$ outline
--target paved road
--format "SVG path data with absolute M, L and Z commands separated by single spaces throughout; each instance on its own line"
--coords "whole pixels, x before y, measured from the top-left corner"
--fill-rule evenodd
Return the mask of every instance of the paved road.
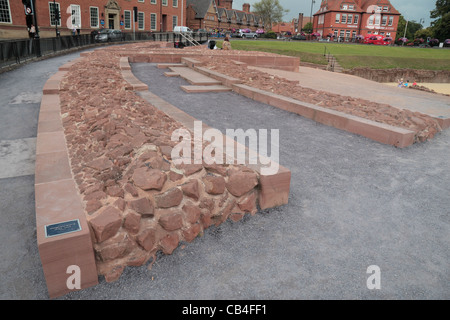
M 0 74 L 0 220 L 0 240 L 1 244 L 0 255 L 0 299 L 47 299 L 46 287 L 37 248 L 34 195 L 34 166 L 38 117 L 43 86 L 49 77 L 58 70 L 59 66 L 79 56 L 79 52 L 68 55 L 26 64 L 15 70 Z
M 431 141 L 404 149 L 398 149 L 329 127 L 231 93 L 186 94 L 179 87 L 184 81 L 178 78 L 166 78 L 161 74 L 165 71 L 146 64 L 135 64 L 132 69 L 138 77 L 148 84 L 151 91 L 211 126 L 220 129 L 255 128 L 280 129 L 280 163 L 293 171 L 289 204 L 279 208 L 264 211 L 237 223 L 227 222 L 217 228 L 213 227 L 193 242 L 180 247 L 171 255 L 160 257 L 149 271 L 146 266 L 126 269 L 119 281 L 107 283 L 101 278 L 98 286 L 66 295 L 60 299 L 398 299 L 449 299 L 450 225 L 450 130 L 440 133 Z M 2 243 L 0 254 L 0 299 L 47 299 L 46 290 L 36 246 L 35 233 L 33 176 L 30 170 L 28 175 L 0 178 L 0 239 Z M 0 75 L 1 100 L 0 141 L 10 143 L 14 140 L 34 138 L 39 104 L 35 100 L 15 105 L 10 103 L 22 92 L 39 93 L 47 77 L 66 61 L 78 55 L 73 55 L 30 64 L 10 73 Z M 369 290 L 366 285 L 369 265 L 378 265 L 381 270 L 381 290 Z M 32 151 L 28 150 L 28 162 L 32 163 Z M 20 142 L 32 150 L 32 143 Z M 2 120 L 6 113 L 9 121 Z M 30 89 L 33 82 L 40 83 Z

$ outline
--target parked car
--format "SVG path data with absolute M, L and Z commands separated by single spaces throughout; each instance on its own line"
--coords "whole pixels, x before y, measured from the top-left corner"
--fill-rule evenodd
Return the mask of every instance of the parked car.
M 232 33 L 232 37 L 239 38 L 244 38 L 242 39 L 250 38 L 257 39 L 259 35 L 259 34 L 255 32 L 251 32 L 251 30 L 249 29 L 240 29 L 234 33 Z
M 450 39 L 446 39 L 443 43 L 443 46 L 446 47 L 450 47 Z
M 383 45 L 387 45 L 391 44 L 391 40 L 387 40 L 389 39 L 381 35 L 369 35 L 364 38 L 364 43 L 366 44 Z
M 306 36 L 298 34 L 293 36 L 292 35 L 291 40 L 306 40 Z
M 95 36 L 95 41 L 98 42 L 103 42 L 122 41 L 123 39 L 123 35 L 121 30 L 107 29 L 100 29 L 102 30 L 98 30 L 97 34 Z
M 181 33 L 192 34 L 193 31 L 189 28 L 185 26 L 175 26 L 173 30 L 174 33 Z

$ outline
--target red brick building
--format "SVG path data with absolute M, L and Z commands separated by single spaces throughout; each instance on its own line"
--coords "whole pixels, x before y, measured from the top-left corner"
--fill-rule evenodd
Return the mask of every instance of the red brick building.
M 185 25 L 186 15 L 186 0 L 54 0 L 35 0 L 35 10 L 39 31 L 41 37 L 52 37 L 56 35 L 56 23 L 61 35 L 69 35 L 74 27 L 80 30 L 81 34 L 90 32 L 96 29 L 105 28 L 119 29 L 125 32 L 140 31 L 172 31 L 175 25 Z M 15 38 L 28 38 L 27 26 L 33 21 L 32 16 L 27 17 L 24 5 L 21 0 L 0 0 L 0 39 Z M 59 22 L 55 20 L 55 7 L 62 13 Z M 134 7 L 137 7 L 137 22 L 134 22 Z
M 263 22 L 260 16 L 256 15 L 250 11 L 250 4 L 244 2 L 242 10 L 237 10 L 232 8 L 233 0 L 187 0 L 187 18 L 186 22 L 188 27 L 194 30 L 199 29 L 205 29 L 209 31 L 216 30 L 216 29 L 226 31 L 234 29 L 249 29 L 253 31 L 264 28 Z
M 314 15 L 313 26 L 313 32 L 319 33 L 323 37 L 330 35 L 334 35 L 334 37 L 349 40 L 353 39 L 359 35 L 365 36 L 373 34 L 386 36 L 395 39 L 397 31 L 397 27 L 400 14 L 388 0 L 322 0 L 320 8 Z

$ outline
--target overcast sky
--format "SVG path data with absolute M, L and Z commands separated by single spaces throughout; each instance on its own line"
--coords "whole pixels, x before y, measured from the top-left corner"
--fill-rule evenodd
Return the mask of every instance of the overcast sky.
M 428 27 L 431 21 L 430 16 L 430 11 L 434 9 L 436 1 L 434 0 L 390 0 L 392 5 L 408 20 L 414 20 L 417 22 L 424 18 L 424 27 Z M 303 13 L 306 16 L 310 16 L 312 0 L 279 0 L 281 5 L 286 9 L 289 9 L 289 13 L 284 16 L 284 21 L 289 21 L 298 16 L 299 13 Z M 259 0 L 233 0 L 233 8 L 242 10 L 242 3 L 248 3 L 252 4 L 261 1 Z M 314 0 L 315 2 L 313 6 L 313 14 L 317 11 L 320 6 L 321 0 Z

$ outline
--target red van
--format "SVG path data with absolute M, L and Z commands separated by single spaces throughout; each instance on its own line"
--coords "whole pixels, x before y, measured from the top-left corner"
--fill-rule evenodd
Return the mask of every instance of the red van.
M 391 42 L 391 38 L 386 37 L 381 35 L 368 35 L 364 38 L 364 42 L 365 44 L 384 45 L 389 45 Z

